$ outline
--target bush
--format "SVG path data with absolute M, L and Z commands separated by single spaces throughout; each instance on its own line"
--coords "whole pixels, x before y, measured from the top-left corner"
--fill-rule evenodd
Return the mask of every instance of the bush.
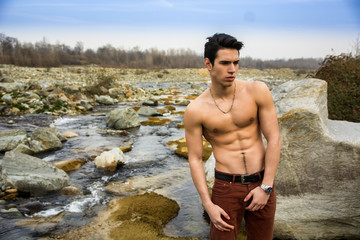
M 329 118 L 336 120 L 345 120 L 355 122 L 360 122 L 360 56 L 353 57 L 352 54 L 342 54 L 338 56 L 327 56 L 322 63 L 320 67 L 315 74 L 314 77 L 327 81 L 328 85 L 328 104 Z
M 101 95 L 101 87 L 107 88 L 107 89 L 113 86 L 116 80 L 116 76 L 114 74 L 110 73 L 104 68 L 101 69 L 101 70 L 94 75 L 92 74 L 87 77 L 86 82 L 85 93 L 92 95 L 96 94 Z

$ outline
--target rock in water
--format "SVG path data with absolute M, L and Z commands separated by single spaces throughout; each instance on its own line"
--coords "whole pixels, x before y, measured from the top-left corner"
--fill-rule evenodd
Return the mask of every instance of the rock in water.
M 95 158 L 95 166 L 100 169 L 108 171 L 115 171 L 118 165 L 126 163 L 125 162 L 125 156 L 121 150 L 120 148 L 115 148 L 109 151 L 105 151 Z
M 31 137 L 30 148 L 34 153 L 38 153 L 53 150 L 61 149 L 62 147 L 62 141 L 67 140 L 58 132 L 57 128 L 38 128 L 32 133 Z
M 137 114 L 138 113 L 139 115 L 148 116 L 158 116 L 162 115 L 153 108 L 146 106 L 142 107 L 138 110 Z
M 128 107 L 128 108 L 121 109 L 117 109 L 110 112 L 107 117 L 106 123 L 107 127 L 108 127 L 120 130 L 125 129 L 136 127 L 140 126 L 140 122 L 139 117 L 135 110 L 132 108 Z
M 2 168 L 1 173 L 2 179 L 6 185 L 14 186 L 16 188 L 21 192 L 28 192 L 34 196 L 44 195 L 51 192 L 60 190 L 64 187 L 69 185 L 69 176 L 64 171 L 59 169 L 52 164 L 35 157 L 17 152 L 6 152 L 6 153 L 2 161 Z
M 17 129 L 13 129 L 15 130 L 4 130 L 0 131 L 0 151 L 8 151 L 12 150 L 18 146 L 18 145 L 26 142 L 27 140 L 27 134 L 25 130 Z
M 144 239 L 148 240 L 163 239 L 188 239 L 194 240 L 200 238 L 184 237 L 169 237 L 164 234 L 163 228 L 170 220 L 176 216 L 180 208 L 176 201 L 167 198 L 161 195 L 152 192 L 139 195 L 132 196 L 119 199 L 112 199 L 107 205 L 106 209 L 99 212 L 97 217 L 89 224 L 69 231 L 62 236 L 63 239 L 76 239 L 80 236 L 84 239 L 102 239 L 106 240 L 115 239 L 123 240 L 134 239 Z

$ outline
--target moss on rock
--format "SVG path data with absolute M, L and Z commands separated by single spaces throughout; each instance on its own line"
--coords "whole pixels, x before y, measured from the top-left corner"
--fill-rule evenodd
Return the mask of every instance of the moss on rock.
M 199 238 L 175 237 L 175 238 L 166 236 L 163 231 L 163 227 L 173 218 L 176 216 L 180 208 L 176 201 L 167 198 L 161 195 L 152 192 L 149 193 L 111 200 L 103 211 L 99 212 L 98 217 L 90 224 L 70 231 L 62 236 L 55 236 L 56 239 L 99 239 L 108 240 L 112 239 L 121 240 L 132 240 L 145 239 L 149 240 L 182 239 L 197 239 Z

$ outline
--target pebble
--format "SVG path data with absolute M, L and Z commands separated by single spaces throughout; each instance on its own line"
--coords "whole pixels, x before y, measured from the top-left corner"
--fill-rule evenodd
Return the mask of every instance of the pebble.
M 9 120 L 8 123 L 9 124 L 14 124 L 14 121 L 13 120 Z
M 1 209 L 0 212 L 3 216 L 3 217 L 8 218 L 16 218 L 23 217 L 22 213 L 16 208 L 12 208 L 8 209 Z

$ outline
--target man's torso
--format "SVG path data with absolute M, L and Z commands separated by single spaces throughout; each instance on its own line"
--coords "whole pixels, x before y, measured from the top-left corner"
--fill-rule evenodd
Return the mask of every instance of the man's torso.
M 216 169 L 219 171 L 236 174 L 249 174 L 257 172 L 264 168 L 264 160 L 265 150 L 261 135 L 258 114 L 258 106 L 252 92 L 252 83 L 241 81 L 237 81 L 238 88 L 232 110 L 226 114 L 221 112 L 214 103 L 208 90 L 199 97 L 199 111 L 202 116 L 203 136 L 211 143 L 216 161 Z

